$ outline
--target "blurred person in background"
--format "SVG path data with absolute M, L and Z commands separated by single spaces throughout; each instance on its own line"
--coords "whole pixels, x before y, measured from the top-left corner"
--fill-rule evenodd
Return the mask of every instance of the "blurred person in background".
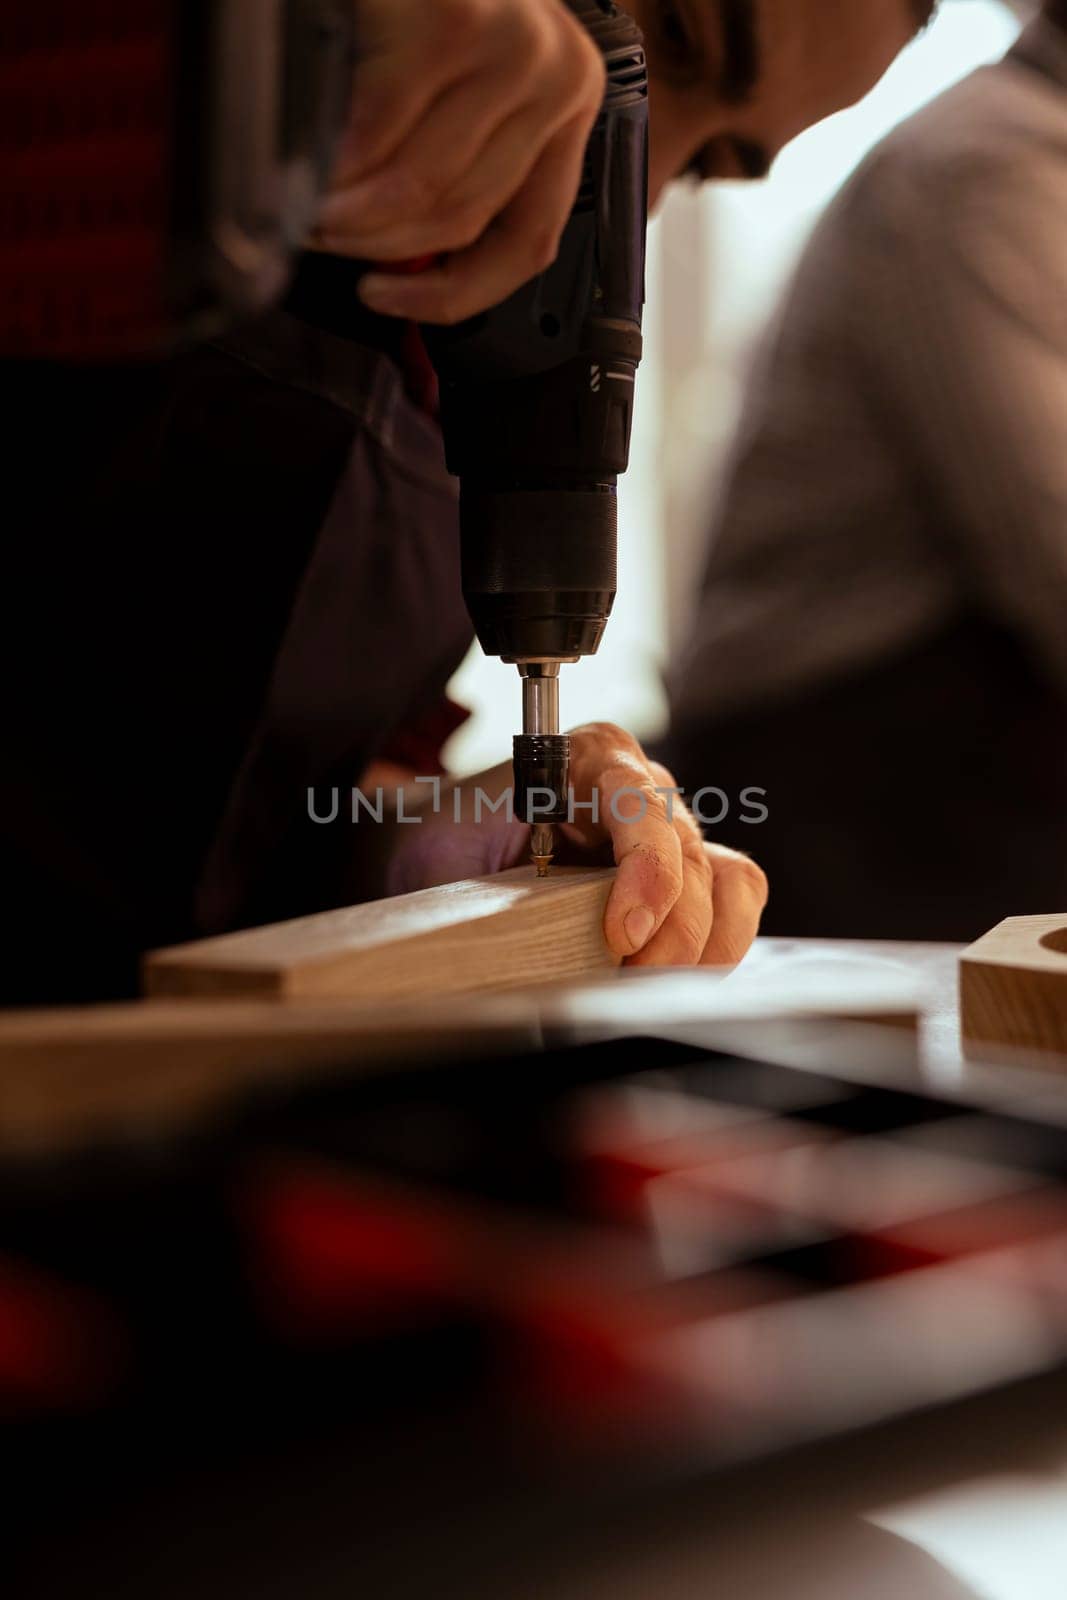
M 1067 2 L 1053 0 L 1001 63 L 981 69 L 892 133 L 863 165 L 821 222 L 756 365 L 714 529 L 696 622 L 671 675 L 672 731 L 664 756 L 690 792 L 714 784 L 728 794 L 759 785 L 769 817 L 759 826 L 728 820 L 715 835 L 756 854 L 772 880 L 767 930 L 806 935 L 971 939 L 1007 915 L 1044 912 L 1067 903 Z

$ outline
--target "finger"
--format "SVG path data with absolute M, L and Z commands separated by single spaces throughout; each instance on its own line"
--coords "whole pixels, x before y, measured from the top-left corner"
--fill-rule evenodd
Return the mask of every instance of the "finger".
M 683 866 L 683 887 L 678 899 L 659 930 L 644 948 L 626 963 L 637 965 L 690 966 L 699 963 L 710 936 L 713 922 L 712 897 L 712 873 L 701 830 L 695 819 L 681 801 L 681 791 L 673 774 L 660 763 L 652 761 L 649 766 L 655 785 L 668 796 L 668 812 L 680 840 Z
M 384 48 L 380 57 L 371 54 L 358 65 L 354 79 L 348 124 L 337 153 L 334 171 L 349 183 L 383 166 L 414 131 L 431 106 L 455 75 L 456 65 L 451 50 L 430 51 L 423 40 L 423 47 L 399 63 L 394 51 Z M 464 62 L 464 72 L 470 68 L 469 59 Z
M 657 793 L 652 773 L 634 741 L 619 746 L 607 763 L 599 768 L 595 780 L 601 828 L 609 835 L 617 868 L 615 882 L 605 910 L 604 931 L 609 948 L 623 959 L 644 948 L 664 923 L 683 891 L 684 867 L 681 838 L 668 817 L 665 799 Z
M 433 324 L 451 325 L 501 303 L 523 284 L 547 268 L 557 256 L 559 240 L 577 193 L 584 151 L 584 136 L 577 124 L 570 123 L 550 140 L 516 200 L 502 212 L 473 245 L 450 256 L 439 266 L 411 279 L 371 273 L 362 278 L 358 292 L 371 310 Z
M 701 964 L 707 966 L 737 965 L 747 953 L 758 933 L 760 921 L 768 899 L 768 884 L 765 874 L 751 858 L 721 846 L 706 843 L 704 847 L 712 871 L 713 922 L 710 936 L 701 958 Z
M 353 90 L 353 110 L 337 169 L 347 181 L 392 164 L 398 150 L 418 130 L 418 143 L 429 160 L 447 153 L 447 139 L 467 137 L 461 124 L 453 122 L 432 142 L 423 124 L 427 111 L 445 87 L 466 79 L 476 86 L 479 99 L 477 114 L 498 122 L 538 85 L 549 87 L 553 103 L 565 108 L 595 78 L 600 56 L 578 19 L 553 0 L 547 5 L 487 3 L 483 0 L 437 0 L 421 9 L 416 28 L 407 28 L 398 39 L 390 0 L 379 0 L 377 7 L 364 0 L 360 52 Z
M 693 966 L 699 964 L 710 939 L 713 923 L 713 882 L 711 866 L 698 825 L 685 808 L 675 806 L 674 827 L 680 841 L 683 867 L 683 882 L 681 892 L 659 930 L 642 950 L 627 960 L 627 965 L 656 966 Z M 664 780 L 653 770 L 662 787 Z M 667 784 L 674 786 L 668 773 Z
M 392 221 L 410 207 L 426 208 L 435 204 L 460 180 L 499 128 L 519 109 L 525 94 L 525 84 L 509 84 L 502 95 L 487 96 L 483 76 L 467 74 L 460 81 L 447 84 L 416 123 L 391 151 L 387 160 L 357 172 L 342 158 L 338 162 L 322 217 L 328 222 L 341 192 L 349 196 L 353 213 L 364 215 L 370 228 Z
M 461 250 L 473 245 L 521 192 L 560 124 L 535 103 L 495 124 L 482 123 L 463 148 L 460 161 L 450 156 L 435 169 L 425 163 L 426 149 L 440 148 L 445 135 L 431 133 L 423 149 L 421 128 L 412 149 L 404 149 L 385 173 L 331 194 L 319 209 L 319 230 L 340 253 L 386 262 Z
M 429 110 L 448 86 L 468 77 L 485 77 L 507 42 L 507 32 L 512 26 L 507 7 L 486 8 L 474 0 L 438 0 L 424 6 L 417 27 L 387 0 L 362 0 L 359 11 L 358 57 L 354 74 L 348 127 L 339 151 L 335 170 L 350 182 L 385 165 L 419 126 Z M 496 72 L 493 85 L 494 94 L 506 75 Z

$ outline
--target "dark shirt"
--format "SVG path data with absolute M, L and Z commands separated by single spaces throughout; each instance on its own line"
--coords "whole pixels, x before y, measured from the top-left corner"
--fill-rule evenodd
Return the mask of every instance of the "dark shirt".
M 709 832 L 715 839 L 751 854 L 767 872 L 771 885 L 763 932 L 791 936 L 972 941 L 1008 915 L 1048 913 L 1067 904 L 1067 706 L 1008 632 L 971 617 L 865 672 L 739 717 L 677 725 L 660 754 L 690 793 L 714 785 L 729 799 L 730 813 Z M 722 811 L 722 798 L 710 794 L 700 804 L 709 819 Z M 744 789 L 761 788 L 765 820 L 753 802 L 741 803 Z
M 316 825 L 308 814 L 308 787 L 352 783 L 389 740 L 438 701 L 472 636 L 460 594 L 456 486 L 445 470 L 438 428 L 408 396 L 401 369 L 390 355 L 281 311 L 227 339 L 156 366 L 112 371 L 10 365 L 2 370 L 7 424 L 6 604 L 2 646 L 5 748 L 0 769 L 0 871 L 9 939 L 0 986 L 7 1004 L 133 993 L 139 953 L 152 946 L 338 903 L 348 831 Z

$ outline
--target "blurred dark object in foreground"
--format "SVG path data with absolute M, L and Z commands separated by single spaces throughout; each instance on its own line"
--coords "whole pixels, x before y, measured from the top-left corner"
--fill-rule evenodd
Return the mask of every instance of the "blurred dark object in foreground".
M 332 1594 L 369 1577 L 391 1594 L 481 1592 L 503 1550 L 594 1538 L 695 1475 L 965 1397 L 1060 1365 L 1067 1350 L 1067 1133 L 907 1092 L 641 1040 L 312 1088 L 249 1110 L 198 1142 L 137 1143 L 55 1160 L 6 1160 L 0 1197 L 0 1376 L 9 1460 L 19 1463 L 7 1505 L 28 1594 Z M 493 1594 L 538 1592 L 516 1571 L 494 1579 Z M 433 1560 L 442 1540 L 458 1577 L 455 1591 Z

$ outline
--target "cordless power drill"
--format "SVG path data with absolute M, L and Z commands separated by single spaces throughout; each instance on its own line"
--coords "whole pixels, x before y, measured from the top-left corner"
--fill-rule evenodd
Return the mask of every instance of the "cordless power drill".
M 70 360 L 134 358 L 212 334 L 279 301 L 313 218 L 345 120 L 358 43 L 356 0 L 36 0 L 4 10 L 0 36 L 0 357 Z M 567 817 L 569 741 L 559 733 L 559 666 L 597 651 L 616 593 L 616 480 L 628 463 L 635 376 L 640 357 L 647 208 L 648 84 L 641 34 L 611 0 L 565 0 L 602 51 L 608 77 L 605 99 L 586 151 L 581 185 L 554 264 L 495 309 L 451 330 L 424 330 L 439 376 L 447 464 L 461 481 L 462 567 L 466 601 L 484 651 L 518 665 L 523 681 L 523 733 L 515 738 L 516 813 L 532 823 L 532 850 L 542 872 L 553 854 L 553 825 Z
M 608 0 L 567 0 L 602 51 L 607 71 L 606 97 L 588 145 L 580 189 L 554 264 L 491 312 L 449 332 L 424 330 L 440 380 L 442 422 L 449 470 L 461 479 L 462 588 L 484 652 L 517 665 L 522 678 L 522 733 L 514 738 L 515 813 L 531 824 L 531 852 L 542 876 L 554 852 L 554 825 L 568 817 L 570 741 L 559 730 L 559 667 L 597 652 L 616 594 L 617 480 L 628 466 L 636 372 L 641 357 L 647 215 L 648 83 L 642 37 L 633 20 Z

